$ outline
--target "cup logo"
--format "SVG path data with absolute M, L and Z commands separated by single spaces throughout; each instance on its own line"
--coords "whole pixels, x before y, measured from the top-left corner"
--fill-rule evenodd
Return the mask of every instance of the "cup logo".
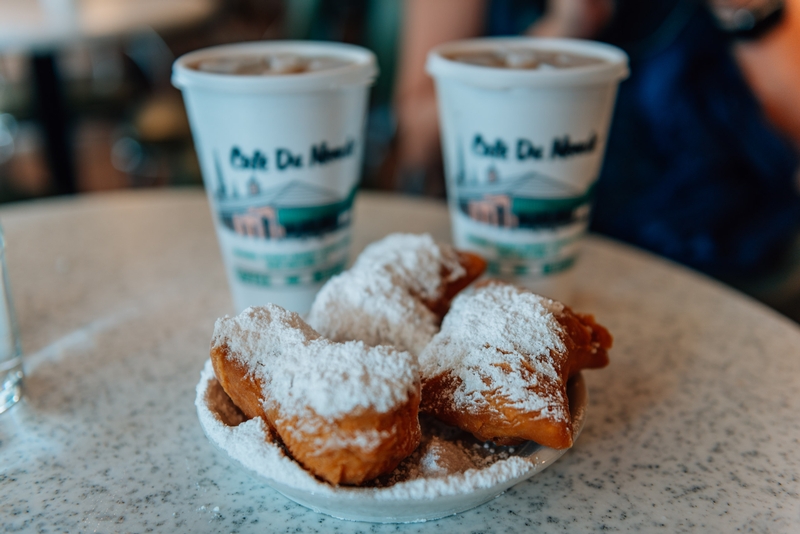
M 284 147 L 274 148 L 274 158 L 268 157 L 267 152 L 260 149 L 248 152 L 237 146 L 230 148 L 228 160 L 231 171 L 236 174 L 251 173 L 244 184 L 225 174 L 219 155 L 215 153 L 215 165 L 217 186 L 214 194 L 218 216 L 222 226 L 239 235 L 249 237 L 268 240 L 316 237 L 339 230 L 350 223 L 350 213 L 357 188 L 355 184 L 345 196 L 318 184 L 290 178 L 277 180 L 271 176 L 270 172 L 283 175 L 286 171 L 303 168 L 304 164 L 303 154 Z M 309 166 L 323 166 L 354 155 L 355 140 L 349 139 L 343 144 L 336 146 L 323 141 L 310 147 L 307 161 Z M 275 163 L 271 167 L 270 158 Z
M 448 176 L 448 194 L 454 215 L 455 235 L 458 244 L 482 253 L 488 259 L 488 272 L 493 275 L 529 276 L 540 277 L 560 273 L 573 265 L 577 254 L 576 242 L 588 226 L 595 182 L 589 175 L 577 181 L 573 169 L 587 158 L 597 158 L 602 142 L 594 129 L 582 134 L 569 133 L 554 135 L 544 139 L 528 135 L 492 135 L 481 130 L 456 134 Z
M 522 137 L 509 142 L 500 137 L 494 139 L 477 132 L 468 144 L 472 157 L 472 166 L 465 155 L 463 140 L 458 143 L 459 149 L 454 186 L 458 207 L 462 213 L 474 221 L 493 226 L 508 228 L 549 228 L 584 222 L 588 219 L 593 187 L 586 190 L 580 188 L 571 180 L 563 180 L 537 171 L 529 164 L 545 159 L 545 146 Z M 551 159 L 566 159 L 594 152 L 597 146 L 597 133 L 592 133 L 582 141 L 573 141 L 570 135 L 553 138 L 547 157 Z M 506 161 L 511 163 L 504 166 L 505 174 L 501 174 L 500 166 L 485 161 Z

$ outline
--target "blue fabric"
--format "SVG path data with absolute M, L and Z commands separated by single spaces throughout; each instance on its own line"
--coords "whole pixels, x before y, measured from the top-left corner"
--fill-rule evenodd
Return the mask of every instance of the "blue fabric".
M 765 272 L 774 265 L 800 228 L 800 199 L 794 182 L 800 159 L 788 141 L 772 128 L 745 82 L 731 54 L 730 44 L 705 11 L 698 10 L 673 42 L 653 55 L 631 59 L 631 77 L 621 85 L 604 166 L 597 188 L 593 229 L 652 251 L 718 277 L 741 277 Z
M 542 15 L 544 4 L 544 0 L 491 0 L 487 5 L 485 33 L 490 36 L 512 36 L 524 33 L 532 23 Z

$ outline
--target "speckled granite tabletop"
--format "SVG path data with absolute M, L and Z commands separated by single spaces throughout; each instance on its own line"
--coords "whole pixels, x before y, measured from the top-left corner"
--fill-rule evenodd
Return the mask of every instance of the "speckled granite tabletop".
M 6 207 L 0 213 L 7 234 L 10 275 L 26 354 L 27 381 L 24 401 L 0 417 L 0 527 L 6 532 L 581 532 L 800 532 L 800 330 L 795 324 L 720 285 L 645 254 L 599 238 L 589 239 L 580 263 L 575 309 L 590 311 L 616 335 L 611 364 L 606 370 L 585 373 L 590 397 L 587 425 L 575 446 L 553 466 L 482 507 L 449 518 L 422 524 L 384 525 L 340 521 L 302 508 L 236 468 L 205 439 L 194 412 L 194 389 L 206 357 L 214 319 L 232 310 L 206 200 L 199 190 L 100 195 Z M 372 194 L 359 197 L 356 214 L 356 249 L 392 230 L 431 231 L 440 241 L 449 239 L 449 220 L 442 204 Z

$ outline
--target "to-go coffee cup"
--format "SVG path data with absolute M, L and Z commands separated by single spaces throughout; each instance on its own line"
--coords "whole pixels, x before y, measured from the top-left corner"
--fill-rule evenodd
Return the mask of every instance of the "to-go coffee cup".
M 182 91 L 236 310 L 270 302 L 301 313 L 307 311 L 318 289 L 332 275 L 346 267 L 351 238 L 351 215 L 361 167 L 368 90 L 378 73 L 374 55 L 363 47 L 334 43 L 285 41 L 268 41 L 219 46 L 200 50 L 181 56 L 174 64 L 172 82 Z
M 455 245 L 481 254 L 489 260 L 488 274 L 511 279 L 547 296 L 569 301 L 570 274 L 577 257 L 580 241 L 588 226 L 594 184 L 600 172 L 618 85 L 628 74 L 627 57 L 620 49 L 600 43 L 567 39 L 491 38 L 446 43 L 431 50 L 426 66 L 436 85 L 449 205 Z

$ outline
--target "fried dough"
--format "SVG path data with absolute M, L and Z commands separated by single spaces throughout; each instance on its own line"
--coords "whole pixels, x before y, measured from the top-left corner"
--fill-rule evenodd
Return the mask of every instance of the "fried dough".
M 472 292 L 459 294 L 445 318 L 440 331 L 420 355 L 422 374 L 422 397 L 421 410 L 475 435 L 478 439 L 512 446 L 528 439 L 558 450 L 572 446 L 572 425 L 567 394 L 567 381 L 582 369 L 603 367 L 608 364 L 607 350 L 612 346 L 612 336 L 589 315 L 576 314 L 567 306 L 506 283 L 494 281 L 478 285 Z
M 360 340 L 371 346 L 391 345 L 418 355 L 436 333 L 453 297 L 483 273 L 486 263 L 481 257 L 471 253 L 458 251 L 447 245 L 437 245 L 429 235 L 393 234 L 368 246 L 357 259 L 351 269 L 331 279 L 319 292 L 312 306 L 308 319 L 309 324 L 326 337 L 337 341 Z
M 225 391 L 248 418 L 261 417 L 280 438 L 293 458 L 318 477 L 333 484 L 358 484 L 391 471 L 418 446 L 421 437 L 418 416 L 420 397 L 419 369 L 415 356 L 386 347 L 369 348 L 360 342 L 335 343 L 321 337 L 296 314 L 273 305 L 249 308 L 236 317 L 225 317 L 217 321 L 211 347 L 211 357 L 216 376 Z

